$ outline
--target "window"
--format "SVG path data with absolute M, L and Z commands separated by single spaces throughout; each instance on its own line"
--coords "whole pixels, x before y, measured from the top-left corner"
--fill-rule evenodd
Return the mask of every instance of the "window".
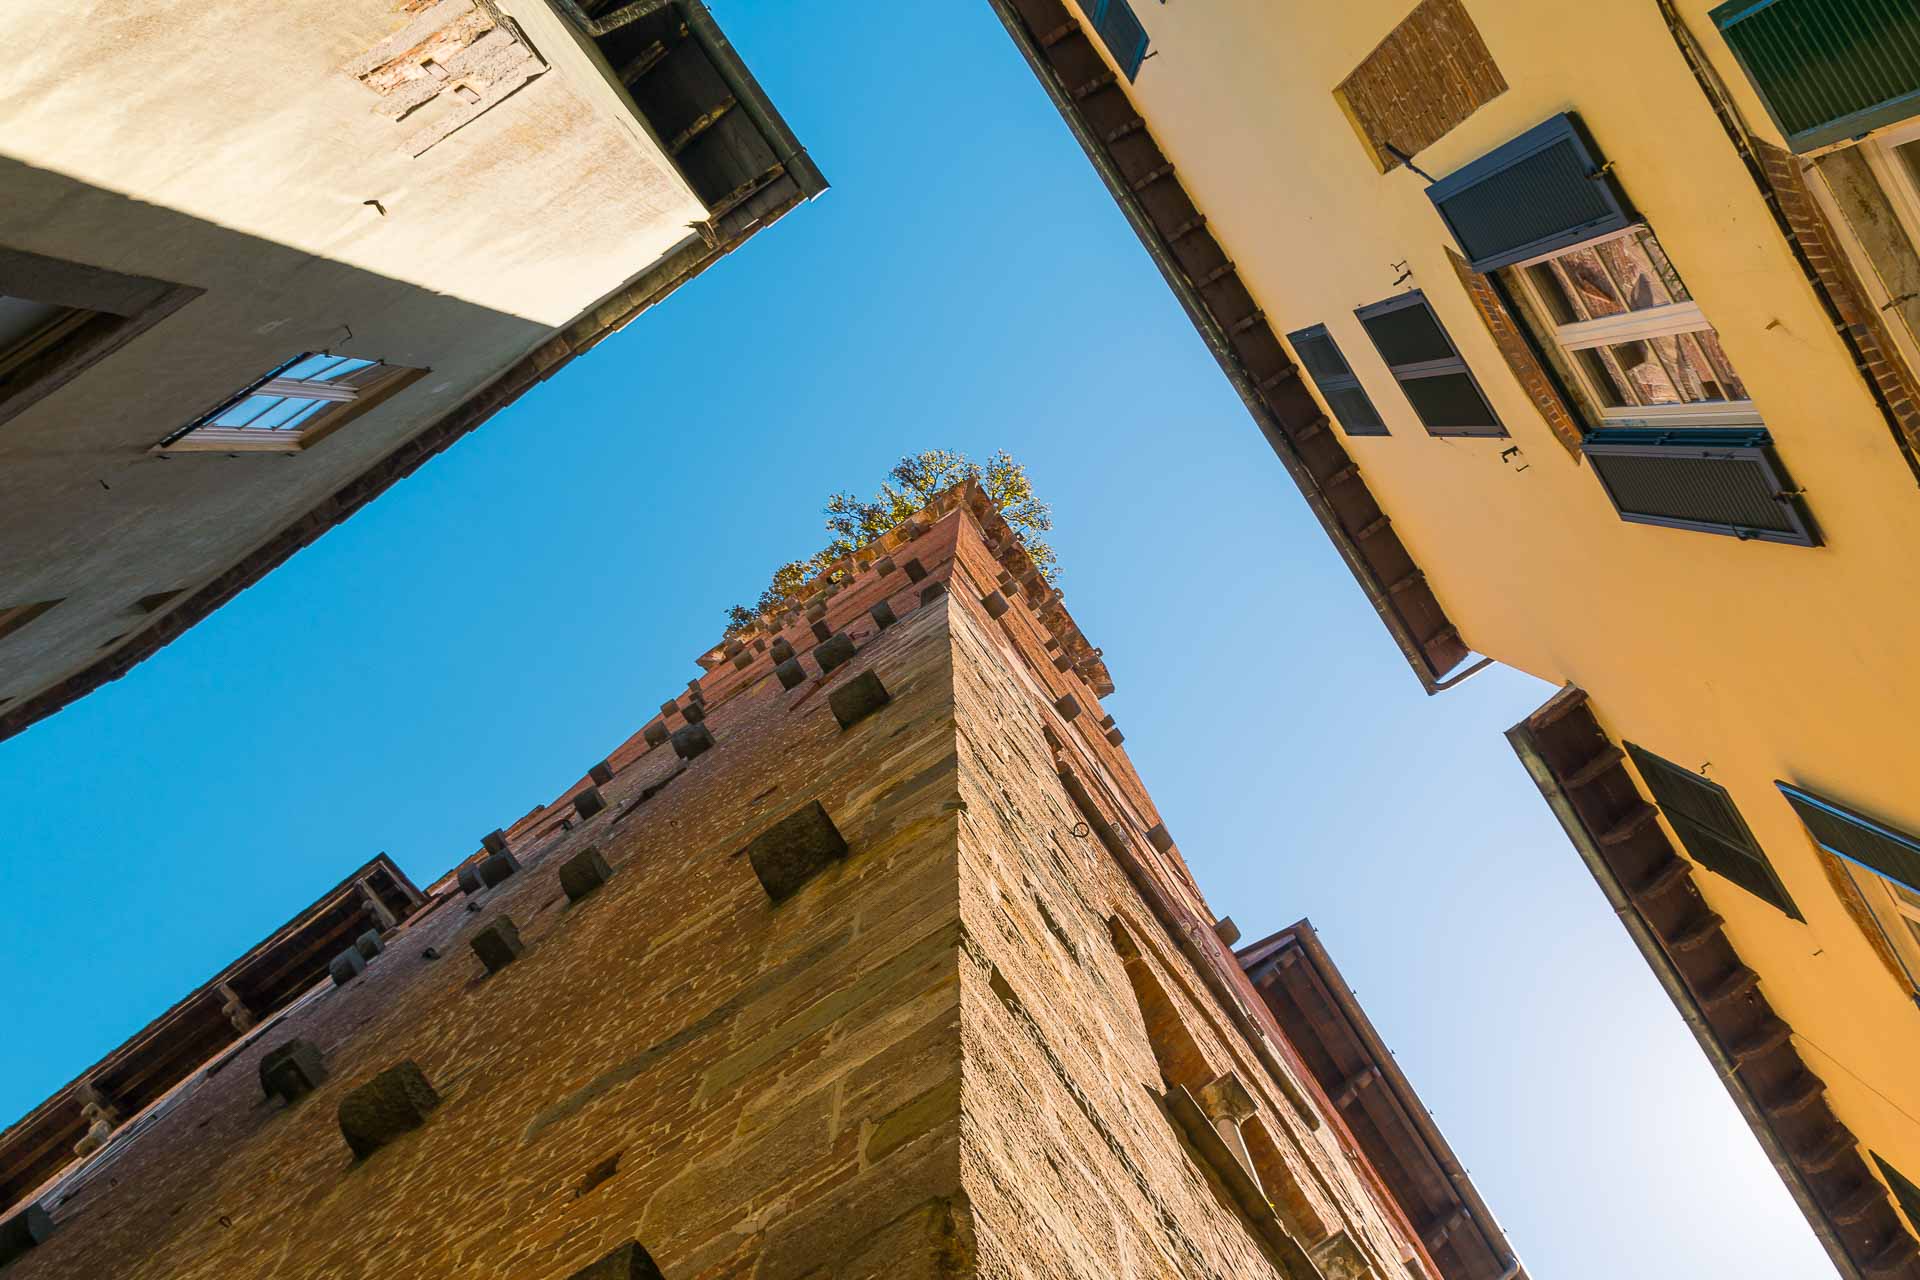
M 1775 783 L 1819 846 L 1828 852 L 1890 879 L 1905 890 L 1904 903 L 1920 895 L 1920 839 L 1885 825 L 1854 810 L 1786 782 Z
M 1374 407 L 1325 327 L 1313 326 L 1287 335 L 1299 362 L 1308 372 L 1338 421 L 1349 436 L 1383 436 L 1389 433 Z
M 1794 920 L 1803 919 L 1724 787 L 1629 742 L 1625 747 L 1659 807 L 1695 862 L 1778 908 Z
M 16 416 L 199 294 L 198 289 L 14 250 L 0 249 L 0 423 Z
M 1734 0 L 1712 10 L 1711 17 L 1750 78 L 1792 150 L 1803 152 L 1846 140 L 1920 112 L 1920 10 L 1903 0 Z
M 1437 436 L 1503 436 L 1507 434 L 1420 290 L 1362 308 L 1355 313 L 1428 432 Z
M 1649 228 L 1638 225 L 1509 267 L 1507 277 L 1536 326 L 1560 352 L 1562 373 L 1589 402 L 1592 416 L 1601 422 L 1663 425 L 1672 422 L 1757 422 L 1747 390 L 1710 325 Z
M 1147 34 L 1127 0 L 1082 0 L 1091 12 L 1094 27 L 1124 76 L 1131 82 L 1135 79 L 1147 53 L 1149 42 Z
M 390 366 L 375 360 L 324 353 L 304 353 L 289 360 L 156 446 L 156 453 L 205 450 L 228 452 L 259 450 L 289 452 L 304 448 L 421 375 L 423 371 Z

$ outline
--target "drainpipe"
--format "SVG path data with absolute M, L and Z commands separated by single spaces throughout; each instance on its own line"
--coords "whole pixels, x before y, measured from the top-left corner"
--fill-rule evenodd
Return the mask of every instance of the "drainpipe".
M 1630 899 L 1540 752 L 1524 722 L 1507 731 L 1506 737 L 1548 803 L 1658 981 L 1708 1057 L 1735 1104 L 1844 1280 L 1866 1280 L 1839 1240 L 1832 1225 L 1782 1143 L 1663 946 Z

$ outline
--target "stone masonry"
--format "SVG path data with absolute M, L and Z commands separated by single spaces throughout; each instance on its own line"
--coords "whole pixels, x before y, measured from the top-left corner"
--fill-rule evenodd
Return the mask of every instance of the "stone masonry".
M 703 676 L 564 795 L 490 838 L 344 982 L 323 981 L 22 1202 L 50 1215 L 22 1226 L 3 1280 L 343 1280 L 395 1276 L 537 1280 L 664 1275 L 669 1280 L 1118 1280 L 1405 1279 L 1439 1274 L 1330 1104 L 1240 972 L 1098 700 L 1111 690 L 1105 668 L 978 487 L 964 484 L 848 562 L 800 605 L 702 656 Z

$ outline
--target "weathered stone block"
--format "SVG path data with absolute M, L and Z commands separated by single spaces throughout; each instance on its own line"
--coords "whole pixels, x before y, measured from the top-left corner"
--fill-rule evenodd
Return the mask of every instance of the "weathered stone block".
M 1214 932 L 1225 945 L 1231 947 L 1238 942 L 1241 936 L 1241 931 L 1235 922 L 1229 916 L 1218 919 L 1214 925 Z
M 883 631 L 893 625 L 898 620 L 889 602 L 883 600 L 869 607 L 869 613 L 879 629 Z
M 574 796 L 573 803 L 576 812 L 583 820 L 593 817 L 607 807 L 603 795 L 596 786 L 589 786 Z
M 832 629 L 823 621 L 817 621 L 811 624 L 811 630 L 816 639 L 824 641 L 830 638 L 833 634 Z
M 1164 823 L 1157 823 L 1146 834 L 1147 839 L 1154 849 L 1162 853 L 1168 852 L 1173 847 L 1173 840 Z
M 487 852 L 496 854 L 508 852 L 507 841 L 503 830 L 496 829 L 482 838 L 482 845 Z
M 677 699 L 670 699 L 660 705 L 660 714 L 663 719 L 670 717 L 679 711 L 679 704 Z
M 30 1204 L 0 1226 L 0 1267 L 4 1267 L 52 1236 L 54 1228 L 50 1215 L 39 1204 Z
M 500 884 L 520 869 L 520 865 L 512 853 L 500 853 L 490 856 L 479 864 L 479 876 L 484 887 L 490 888 Z
M 791 689 L 802 683 L 806 678 L 801 662 L 797 657 L 789 657 L 780 663 L 774 670 L 784 689 Z
M 832 862 L 844 858 L 849 847 L 818 800 L 785 817 L 754 837 L 745 848 L 748 858 L 773 903 L 783 902 Z
M 996 590 L 983 597 L 980 602 L 990 618 L 998 619 L 1007 613 L 1010 607 L 1009 603 L 1006 598 L 1001 592 Z
M 881 558 L 874 563 L 881 576 L 886 576 L 896 571 L 897 566 L 892 556 L 888 555 Z
M 711 748 L 714 744 L 712 733 L 702 722 L 687 725 L 673 733 L 671 739 L 673 749 L 678 756 L 687 761 L 695 758 Z
M 816 621 L 824 618 L 827 608 L 825 599 L 815 599 L 806 606 L 805 617 L 810 621 Z
M 570 901 L 579 901 L 600 887 L 610 878 L 612 871 L 598 847 L 590 846 L 578 853 L 561 866 L 559 873 L 560 882 Z
M 463 863 L 457 870 L 457 879 L 459 887 L 464 894 L 471 894 L 479 892 L 485 887 L 480 877 L 479 863 Z
M 384 945 L 378 930 L 369 930 L 356 937 L 354 946 L 361 956 L 369 961 L 384 950 Z
M 668 731 L 663 721 L 655 720 L 648 723 L 643 729 L 643 739 L 649 747 L 657 747 L 665 743 L 668 738 Z
M 927 571 L 917 558 L 911 558 L 904 567 L 908 577 L 909 581 L 917 583 L 927 576 Z
M 732 660 L 733 667 L 737 670 L 744 670 L 752 664 L 754 653 L 745 650 L 735 655 Z
M 315 1089 L 327 1076 L 318 1049 L 308 1041 L 296 1038 L 271 1050 L 261 1058 L 258 1070 L 263 1092 L 268 1098 L 279 1098 L 283 1103 L 290 1104 Z
M 1078 717 L 1082 709 L 1076 697 L 1070 693 L 1062 696 L 1054 701 L 1053 706 L 1057 713 L 1061 715 L 1063 719 L 1070 721 Z
M 402 1135 L 420 1127 L 441 1099 L 418 1066 L 409 1059 L 389 1068 L 347 1094 L 339 1104 L 338 1119 L 340 1129 L 355 1157 L 363 1159 Z
M 795 652 L 792 645 L 785 637 L 781 636 L 774 639 L 769 649 L 770 656 L 776 664 L 785 662 L 794 656 Z
M 855 647 L 850 637 L 844 632 L 839 632 L 813 649 L 812 655 L 824 675 L 852 658 L 855 653 Z
M 524 952 L 524 945 L 511 918 L 502 914 L 488 923 L 471 940 L 471 947 L 490 973 L 494 973 L 515 961 Z
M 1118 747 L 1122 745 L 1125 739 L 1123 734 L 1118 728 L 1114 728 L 1107 731 L 1106 736 L 1107 741 L 1113 746 Z
M 887 703 L 891 696 L 875 672 L 868 669 L 853 677 L 829 695 L 829 706 L 843 729 L 849 728 Z
M 350 948 L 336 955 L 329 963 L 329 972 L 335 986 L 343 986 L 364 972 L 366 965 L 365 957 L 355 948 Z
M 697 698 L 688 702 L 686 706 L 682 708 L 681 713 L 687 724 L 698 724 L 704 721 L 706 714 L 703 702 Z
M 589 768 L 588 775 L 591 781 L 597 785 L 605 785 L 611 782 L 614 776 L 614 771 L 609 761 L 603 760 Z
M 922 592 L 920 599 L 922 605 L 931 604 L 947 593 L 947 587 L 944 581 L 931 582 Z
M 590 1265 L 573 1273 L 567 1280 L 664 1280 L 662 1273 L 645 1248 L 637 1242 L 628 1242 Z

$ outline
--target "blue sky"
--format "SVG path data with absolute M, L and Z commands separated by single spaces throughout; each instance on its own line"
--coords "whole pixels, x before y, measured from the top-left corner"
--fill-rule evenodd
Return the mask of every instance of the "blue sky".
M 424 883 L 476 846 L 478 835 L 549 799 L 683 687 L 733 602 L 753 598 L 773 565 L 820 542 L 819 502 L 831 489 L 870 489 L 901 452 L 927 447 L 1014 451 L 1055 508 L 1068 607 L 1106 656 L 1119 688 L 1107 708 L 1213 903 L 1254 938 L 1309 915 L 1539 1280 L 1668 1275 L 1813 1276 L 1832 1273 L 1804 1222 L 1500 734 L 1551 690 L 1500 667 L 1437 699 L 1425 696 L 984 1 L 880 7 L 730 1 L 716 13 L 835 187 L 444 455 L 128 676 L 0 747 L 0 802 L 11 826 L 0 969 L 12 1033 L 0 1058 L 0 1119 L 20 1115 L 378 850 Z

